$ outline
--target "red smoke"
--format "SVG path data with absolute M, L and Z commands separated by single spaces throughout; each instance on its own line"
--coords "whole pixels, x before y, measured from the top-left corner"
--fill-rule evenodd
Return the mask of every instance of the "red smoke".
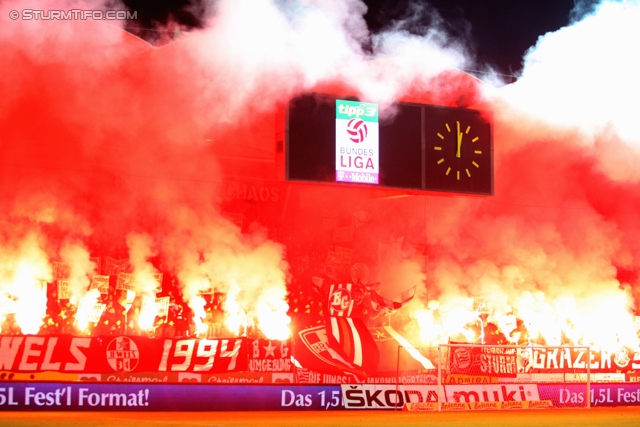
M 109 22 L 89 21 L 7 21 L 0 31 L 0 61 L 4 66 L 0 89 L 0 207 L 0 288 L 14 301 L 38 300 L 38 282 L 52 282 L 54 260 L 70 264 L 73 293 L 82 299 L 97 268 L 90 256 L 129 258 L 140 296 L 160 292 L 150 277 L 160 271 L 175 278 L 182 297 L 196 312 L 201 305 L 197 292 L 212 284 L 227 295 L 226 314 L 252 317 L 264 333 L 272 322 L 287 326 L 287 282 L 292 299 L 312 300 L 310 278 L 323 268 L 329 251 L 341 246 L 352 250 L 350 263 L 367 263 L 385 296 L 392 297 L 415 285 L 419 286 L 417 301 L 391 318 L 420 344 L 468 333 L 482 313 L 515 342 L 525 338 L 513 335 L 518 319 L 535 342 L 635 343 L 633 320 L 640 254 L 637 139 L 622 108 L 600 109 L 598 101 L 615 106 L 618 98 L 590 99 L 588 94 L 608 93 L 597 88 L 617 78 L 605 69 L 574 91 L 573 76 L 555 72 L 553 48 L 566 49 L 562 31 L 569 37 L 598 29 L 596 16 L 559 32 L 533 50 L 520 82 L 497 90 L 454 70 L 468 63 L 463 50 L 451 47 L 439 32 L 420 37 L 392 31 L 374 37 L 377 58 L 374 62 L 358 47 L 367 36 L 361 3 L 355 0 L 333 10 L 319 4 L 283 11 L 269 2 L 221 1 L 208 29 L 185 36 L 162 48 L 153 48 Z M 397 100 L 483 108 L 494 112 L 495 196 L 478 198 L 417 194 L 401 197 L 402 193 L 279 182 L 282 165 L 276 142 L 284 140 L 283 106 L 291 96 L 306 90 L 360 95 L 383 106 Z M 14 2 L 2 5 L 0 16 L 32 5 Z M 19 265 L 28 259 L 25 283 L 18 280 Z M 385 267 L 380 261 L 379 250 L 395 254 Z M 581 118 L 591 111 L 609 116 L 591 116 L 587 127 Z M 637 83 L 629 91 L 638 95 Z

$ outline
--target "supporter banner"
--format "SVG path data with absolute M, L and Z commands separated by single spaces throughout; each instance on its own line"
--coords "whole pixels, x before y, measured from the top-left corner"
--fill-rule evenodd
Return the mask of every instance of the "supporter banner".
M 363 372 L 365 377 L 375 373 L 379 363 L 380 355 L 378 348 L 370 332 L 362 319 L 345 317 L 330 317 L 326 316 L 329 346 L 338 353 L 340 358 L 345 361 L 354 369 Z
M 345 285 L 339 284 L 338 285 L 332 284 L 329 291 L 328 307 L 330 316 L 336 316 L 347 317 L 351 316 L 354 304 L 352 284 L 350 283 Z
M 275 341 L 264 339 L 255 339 L 249 341 L 249 371 L 254 372 L 293 372 L 294 367 L 291 361 L 291 351 L 288 340 L 284 341 Z
M 358 381 L 357 377 L 354 375 L 346 373 L 342 374 L 334 374 L 318 372 L 303 368 L 298 368 L 296 371 L 296 382 L 303 384 L 350 384 Z M 389 381 L 395 384 L 395 377 L 393 381 Z
M 591 388 L 589 394 L 589 398 L 591 407 L 604 406 L 640 406 L 640 384 L 591 384 Z M 587 400 L 587 391 L 586 384 L 579 385 L 577 384 L 556 384 L 552 385 L 538 385 L 539 392 L 541 399 L 551 400 L 555 407 L 584 407 Z
M 449 369 L 452 374 L 457 374 L 476 375 L 498 377 L 516 377 L 518 372 L 516 348 L 480 346 L 453 346 L 449 348 Z
M 168 315 L 169 307 L 170 303 L 170 299 L 168 296 L 166 297 L 155 298 L 156 311 L 158 317 L 164 317 Z
M 129 273 L 119 272 L 117 278 L 116 290 L 128 290 L 135 291 L 135 284 L 133 280 L 133 275 Z
M 163 273 L 154 273 L 151 275 L 156 282 L 159 289 L 162 285 L 163 277 Z
M 57 290 L 58 300 L 68 300 L 71 296 L 71 290 L 70 281 L 68 280 L 57 280 Z
M 106 276 L 112 275 L 117 276 L 121 272 L 129 272 L 131 269 L 128 259 L 117 260 L 109 257 L 104 258 L 104 263 L 102 271 L 103 275 L 108 275 Z
M 330 348 L 327 331 L 323 317 L 303 316 L 292 316 L 293 330 L 298 332 L 292 337 L 293 355 L 295 359 L 296 367 L 303 368 L 316 372 L 337 375 L 344 375 L 348 368 L 343 362 L 339 360 L 337 353 Z
M 578 372 L 586 374 L 588 367 L 592 373 L 618 373 L 636 370 L 640 370 L 640 353 L 630 348 L 623 347 L 615 351 L 609 351 L 593 348 L 588 352 L 586 347 L 539 347 L 517 348 L 465 345 L 457 345 L 449 347 L 448 363 L 451 374 L 458 375 L 487 376 L 505 378 L 516 378 L 518 373 L 538 374 L 543 373 L 573 374 Z
M 435 374 L 435 367 L 431 360 L 424 356 L 390 326 L 367 328 L 366 348 L 361 350 L 362 364 L 356 367 L 370 366 L 367 375 L 360 369 L 353 369 L 354 360 L 346 357 L 341 347 L 335 347 L 335 334 L 330 332 L 334 339 L 330 339 L 324 318 L 314 318 L 310 316 L 293 316 L 293 330 L 299 331 L 292 338 L 293 353 L 299 368 L 304 368 L 299 374 L 301 382 L 318 383 L 327 382 L 326 377 L 335 377 L 335 383 L 351 382 L 352 375 L 359 377 L 358 382 L 387 383 L 392 383 L 398 380 L 398 367 L 402 373 L 401 382 L 415 382 L 417 378 L 424 378 L 427 370 L 431 375 Z M 403 349 L 400 364 L 398 364 L 399 347 Z M 369 365 L 370 361 L 374 361 L 377 367 L 373 368 L 374 362 Z M 361 340 L 365 330 L 359 335 Z M 350 339 L 356 336 L 352 335 Z
M 0 382 L 0 411 L 42 410 L 47 411 L 184 411 L 242 411 L 257 410 L 261 411 L 276 410 L 344 410 L 340 386 L 254 385 L 232 385 L 226 384 L 222 386 L 190 384 L 123 384 L 87 383 L 72 384 L 64 383 L 44 383 Z
M 421 373 L 423 374 L 405 374 L 397 376 L 370 376 L 366 378 L 365 382 L 371 384 L 394 384 L 397 382 L 408 385 L 411 384 L 437 384 L 438 379 L 437 374 Z
M 221 339 L 153 339 L 131 336 L 109 337 L 35 336 L 3 336 L 0 340 L 0 370 L 15 372 L 27 372 L 56 371 L 66 373 L 153 372 L 213 372 L 246 371 L 248 367 L 246 343 L 243 338 Z
M 90 289 L 98 289 L 101 295 L 106 295 L 109 293 L 109 276 L 105 275 L 94 275 L 91 282 Z
M 223 186 L 222 195 L 226 201 L 239 200 L 265 204 L 270 203 L 276 203 L 281 200 L 280 193 L 285 191 L 276 183 L 266 182 L 258 184 L 252 183 L 245 183 L 234 181 L 224 181 Z
M 87 304 L 83 304 L 82 300 L 78 307 L 78 311 L 76 315 L 76 319 L 86 319 L 90 323 L 95 323 L 99 322 L 102 315 L 106 309 L 106 305 L 101 303 L 97 303 L 89 305 Z
M 53 272 L 52 272 L 54 281 L 55 280 L 68 279 L 70 276 L 70 266 L 62 262 L 53 262 Z
M 362 381 L 354 375 L 346 373 L 342 374 L 333 374 L 317 372 L 299 367 L 296 371 L 296 382 L 303 384 L 352 384 Z M 367 384 L 395 384 L 399 382 L 401 384 L 430 384 L 428 385 L 437 384 L 437 375 L 425 374 L 395 375 L 389 374 L 388 376 L 378 375 L 367 376 L 363 382 Z
M 533 347 L 529 348 L 518 348 L 518 360 L 520 372 L 552 372 L 573 373 L 577 371 L 585 373 L 588 367 L 592 373 L 607 373 L 624 372 L 640 369 L 640 353 L 630 348 L 623 347 L 614 352 L 594 348 L 588 353 L 586 348 L 564 347 L 552 347 L 548 348 L 542 347 Z

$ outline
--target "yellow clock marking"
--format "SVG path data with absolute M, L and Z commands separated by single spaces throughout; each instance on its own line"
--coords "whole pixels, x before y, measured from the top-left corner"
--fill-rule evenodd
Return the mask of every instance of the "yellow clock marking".
M 457 138 L 456 143 L 456 151 L 455 158 L 462 158 L 462 153 L 463 135 L 469 135 L 471 128 L 471 124 L 464 127 L 459 121 L 455 121 L 456 127 L 456 134 Z M 467 177 L 471 178 L 471 173 L 469 168 L 456 170 L 456 179 L 461 180 L 461 171 L 466 172 Z M 444 151 L 446 147 L 444 146 L 434 146 L 434 151 Z M 436 161 L 438 165 L 445 163 L 446 159 L 445 156 Z M 445 123 L 446 130 L 450 133 L 452 132 L 452 128 L 449 123 Z M 447 140 L 443 134 L 444 133 L 437 132 L 437 136 L 442 140 Z M 447 176 L 452 172 L 452 167 L 447 167 L 445 174 Z M 476 168 L 480 167 L 479 163 L 475 161 L 471 161 L 471 164 Z M 482 154 L 482 150 L 473 150 L 473 153 L 478 155 Z M 471 140 L 474 143 L 480 139 L 478 135 Z
M 461 150 L 462 138 L 462 134 L 460 130 L 460 123 L 461 122 L 457 121 L 457 146 L 456 157 L 459 158 L 461 157 Z

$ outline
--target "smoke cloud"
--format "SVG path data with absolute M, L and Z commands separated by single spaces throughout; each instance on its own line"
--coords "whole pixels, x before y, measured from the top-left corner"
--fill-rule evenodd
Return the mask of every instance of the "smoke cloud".
M 417 285 L 417 299 L 392 319 L 413 338 L 428 343 L 471 332 L 469 326 L 483 313 L 513 340 L 516 318 L 526 325 L 531 339 L 556 344 L 562 342 L 615 344 L 637 342 L 633 322 L 640 261 L 638 134 L 632 101 L 640 95 L 637 63 L 639 2 L 604 2 L 570 26 L 542 36 L 527 54 L 519 81 L 498 90 L 455 71 L 474 64 L 464 43 L 436 25 L 416 34 L 400 24 L 370 35 L 363 18 L 367 6 L 359 2 L 219 0 L 203 28 L 175 34 L 177 39 L 157 49 L 123 30 L 124 21 L 7 19 L 11 10 L 93 8 L 86 3 L 10 1 L 0 4 L 0 63 L 4 64 L 0 90 L 0 204 L 4 213 L 0 221 L 0 288 L 14 304 L 28 303 L 35 326 L 24 323 L 23 331 L 36 330 L 46 307 L 41 281 L 52 281 L 54 259 L 70 265 L 74 291 L 81 297 L 95 271 L 88 254 L 129 259 L 141 293 L 152 295 L 158 290 L 151 276 L 161 270 L 177 277 L 180 294 L 202 320 L 201 292 L 211 286 L 226 293 L 225 310 L 232 329 L 251 322 L 273 337 L 284 337 L 281 327 L 288 325 L 287 287 L 298 259 L 293 246 L 318 247 L 327 243 L 318 226 L 334 211 L 338 222 L 364 210 L 371 218 L 353 233 L 353 259 L 372 265 L 372 281 L 378 280 L 389 298 Z M 264 214 L 274 226 L 233 222 L 224 211 L 225 183 L 236 178 L 256 182 L 275 179 L 276 115 L 293 95 L 310 90 L 346 93 L 387 105 L 398 99 L 477 107 L 494 111 L 495 196 L 480 198 L 417 195 L 400 199 L 369 197 L 367 191 L 293 187 L 276 194 L 284 206 L 281 212 Z M 379 243 L 405 236 L 396 266 L 374 270 Z M 415 263 L 416 252 L 425 257 L 427 263 Z

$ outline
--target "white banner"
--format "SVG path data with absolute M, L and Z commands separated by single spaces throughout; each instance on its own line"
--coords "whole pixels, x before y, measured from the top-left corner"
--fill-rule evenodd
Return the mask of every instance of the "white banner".
M 96 289 L 103 295 L 107 295 L 109 292 L 109 276 L 103 275 L 94 275 L 91 282 L 90 289 Z

